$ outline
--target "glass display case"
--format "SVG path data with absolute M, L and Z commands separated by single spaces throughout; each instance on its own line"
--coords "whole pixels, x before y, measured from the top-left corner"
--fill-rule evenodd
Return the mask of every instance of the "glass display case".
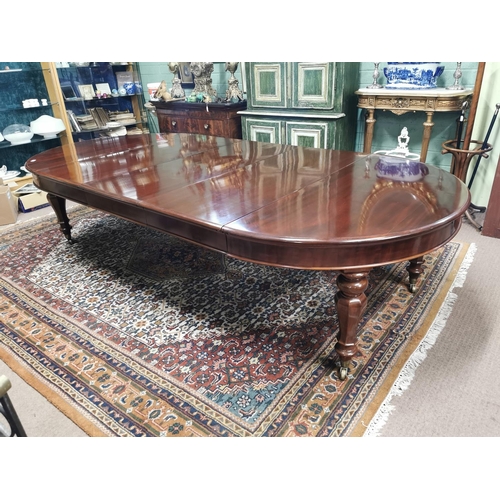
M 49 70 L 48 68 L 43 68 L 40 62 L 0 62 L 0 131 L 0 167 L 5 165 L 8 171 L 20 171 L 20 167 L 32 156 L 44 150 L 60 144 L 60 137 L 46 138 L 42 135 L 34 134 L 27 134 L 25 140 L 15 140 L 10 141 L 3 137 L 3 131 L 7 129 L 7 136 L 9 130 L 21 130 L 21 128 L 30 127 L 30 123 L 43 115 L 54 116 L 53 104 L 50 100 L 46 82 Z M 10 127 L 13 125 L 21 125 L 25 127 Z
M 55 63 L 61 92 L 74 141 L 107 135 L 112 136 L 146 132 L 147 117 L 144 108 L 144 98 L 138 70 L 135 63 L 92 62 L 79 63 Z

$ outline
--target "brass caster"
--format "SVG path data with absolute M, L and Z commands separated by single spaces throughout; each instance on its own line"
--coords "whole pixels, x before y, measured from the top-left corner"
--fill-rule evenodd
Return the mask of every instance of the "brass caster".
M 415 283 L 410 283 L 409 285 L 409 289 L 411 293 L 415 293 L 417 289 L 417 287 Z
M 341 366 L 339 369 L 339 372 L 340 380 L 345 380 L 347 376 L 348 370 L 348 368 L 346 367 Z

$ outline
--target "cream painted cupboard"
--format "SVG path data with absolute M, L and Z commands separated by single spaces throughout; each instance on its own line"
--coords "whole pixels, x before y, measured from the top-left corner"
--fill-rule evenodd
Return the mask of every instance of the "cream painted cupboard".
M 242 115 L 242 131 L 244 139 L 319 148 L 353 150 L 355 143 L 357 112 L 357 101 L 355 93 L 359 85 L 359 63 L 347 62 L 250 62 L 245 64 L 245 76 L 247 95 L 247 109 L 238 113 Z

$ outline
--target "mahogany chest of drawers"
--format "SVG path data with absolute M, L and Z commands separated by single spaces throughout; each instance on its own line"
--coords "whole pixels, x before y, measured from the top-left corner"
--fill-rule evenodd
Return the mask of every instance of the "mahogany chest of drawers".
M 190 103 L 183 101 L 151 101 L 156 109 L 160 133 L 167 133 L 173 132 L 182 133 L 191 133 L 242 139 L 241 117 L 238 112 L 246 109 L 246 101 L 242 101 L 237 103 Z

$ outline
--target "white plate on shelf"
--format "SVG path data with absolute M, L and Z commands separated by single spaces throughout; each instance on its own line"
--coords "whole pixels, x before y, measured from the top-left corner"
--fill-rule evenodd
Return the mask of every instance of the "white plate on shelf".
M 0 171 L 0 178 L 4 180 L 9 180 L 19 176 L 22 173 L 19 171 L 10 171 L 10 170 L 5 173 L 1 173 Z

